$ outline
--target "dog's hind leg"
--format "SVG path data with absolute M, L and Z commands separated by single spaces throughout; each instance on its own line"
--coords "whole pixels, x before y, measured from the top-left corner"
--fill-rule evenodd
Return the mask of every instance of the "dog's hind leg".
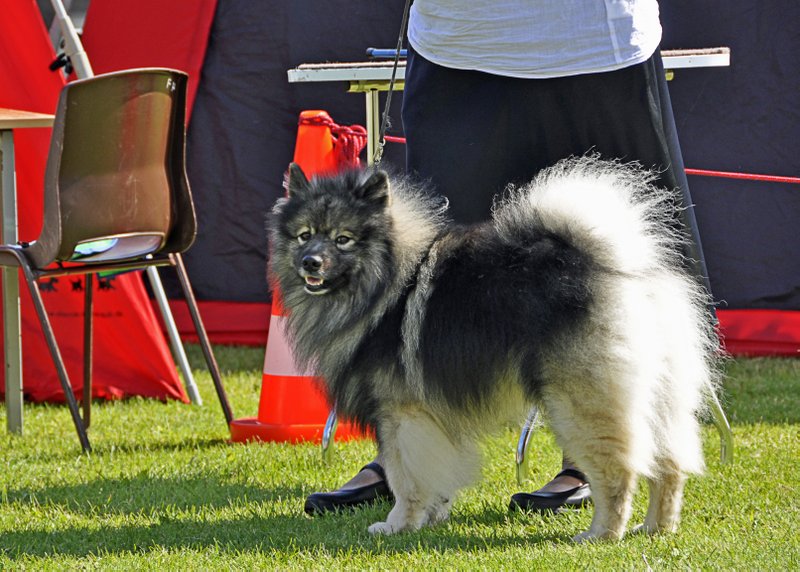
M 672 461 L 662 462 L 659 468 L 660 472 L 656 477 L 647 479 L 649 487 L 649 504 L 647 514 L 643 524 L 635 528 L 633 532 L 641 532 L 649 534 L 664 532 L 676 532 L 682 503 L 683 491 L 686 478 Z
M 636 444 L 631 428 L 612 407 L 596 407 L 594 402 L 586 405 L 579 400 L 573 400 L 570 394 L 561 393 L 547 397 L 544 402 L 554 432 L 565 453 L 587 476 L 591 485 L 594 513 L 590 528 L 573 539 L 578 542 L 599 539 L 619 539 L 624 535 L 632 510 L 632 503 L 638 472 L 634 461 Z
M 627 523 L 630 518 L 632 507 L 632 502 L 636 481 L 636 474 L 622 464 L 611 461 L 603 464 L 581 463 L 581 467 L 589 476 L 592 492 L 594 511 L 593 518 L 589 529 L 575 536 L 572 540 L 579 542 L 590 540 L 611 539 L 619 539 L 624 535 Z
M 391 534 L 405 530 L 415 530 L 447 519 L 456 492 L 473 481 L 478 471 L 479 457 L 477 448 L 473 442 L 455 443 L 446 433 L 441 426 L 427 411 L 407 408 L 396 412 L 382 422 L 379 431 L 379 438 L 389 484 L 395 497 L 395 504 L 384 522 L 376 522 L 368 528 L 371 533 Z

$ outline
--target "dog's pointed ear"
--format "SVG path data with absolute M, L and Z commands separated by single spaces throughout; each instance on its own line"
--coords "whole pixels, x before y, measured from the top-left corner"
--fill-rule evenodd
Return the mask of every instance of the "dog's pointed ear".
M 288 172 L 287 183 L 286 187 L 290 198 L 295 197 L 307 190 L 309 186 L 309 181 L 299 165 L 293 162 L 289 165 Z
M 389 200 L 389 178 L 386 172 L 382 171 L 374 171 L 369 177 L 356 191 L 357 196 L 371 202 L 375 202 L 381 205 L 386 205 Z

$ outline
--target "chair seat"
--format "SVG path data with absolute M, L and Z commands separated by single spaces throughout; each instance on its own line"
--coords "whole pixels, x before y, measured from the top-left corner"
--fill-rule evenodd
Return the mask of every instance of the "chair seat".
M 74 254 L 70 257 L 70 261 L 79 261 L 83 263 L 93 263 L 119 261 L 137 258 L 156 252 L 163 246 L 165 239 L 164 234 L 159 232 L 148 233 L 141 232 L 105 237 L 82 241 L 75 246 Z

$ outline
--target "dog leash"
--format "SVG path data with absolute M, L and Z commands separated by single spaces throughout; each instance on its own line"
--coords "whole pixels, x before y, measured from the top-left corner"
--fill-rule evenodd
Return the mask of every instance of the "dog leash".
M 403 43 L 403 38 L 405 34 L 410 10 L 411 0 L 406 0 L 404 8 L 400 30 L 396 47 L 392 72 L 388 91 L 379 131 L 379 141 L 374 154 L 373 161 L 373 165 L 379 165 L 382 159 L 384 147 L 386 142 L 385 135 L 388 124 L 390 107 L 396 79 L 396 75 Z
M 412 0 L 406 0 L 404 8 L 400 30 L 396 47 L 392 73 L 379 131 L 379 141 L 373 157 L 373 165 L 378 166 L 381 161 L 385 144 L 386 143 L 385 134 L 388 124 L 389 111 L 396 78 L 402 46 Z M 332 446 L 338 423 L 337 407 L 335 403 L 330 412 L 323 431 L 322 444 L 322 455 L 324 460 L 329 461 L 332 455 Z

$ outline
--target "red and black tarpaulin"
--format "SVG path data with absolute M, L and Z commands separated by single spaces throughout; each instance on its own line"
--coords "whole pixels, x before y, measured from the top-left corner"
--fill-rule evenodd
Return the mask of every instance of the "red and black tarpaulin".
M 257 306 L 268 301 L 263 266 L 267 249 L 264 216 L 283 191 L 280 184 L 293 150 L 298 113 L 303 109 L 326 109 L 338 123 L 364 122 L 363 95 L 346 93 L 342 84 L 288 84 L 286 71 L 303 63 L 364 60 L 366 47 L 394 47 L 403 4 L 342 0 L 327 1 L 254 2 L 231 0 L 218 5 L 212 26 L 189 135 L 189 173 L 198 202 L 201 227 L 200 239 L 187 258 L 200 298 Z M 702 7 L 689 3 L 661 3 L 665 49 L 728 46 L 732 52 L 731 67 L 677 70 L 670 87 L 686 165 L 694 168 L 794 176 L 800 176 L 800 155 L 795 151 L 800 132 L 800 111 L 795 94 L 800 90 L 800 36 L 783 23 L 800 19 L 800 6 L 791 0 L 758 4 L 715 1 Z M 733 353 L 796 355 L 800 345 L 800 234 L 795 230 L 800 216 L 800 185 L 691 176 L 690 182 L 726 346 Z M 393 101 L 391 133 L 402 135 L 399 94 Z M 403 147 L 390 144 L 387 160 L 402 168 Z M 266 324 L 264 311 L 256 328 Z
M 324 109 L 340 124 L 364 123 L 364 96 L 346 93 L 342 84 L 289 84 L 286 71 L 303 63 L 364 60 L 367 47 L 394 47 L 403 3 L 350 0 L 276 2 L 243 0 L 90 0 L 82 39 L 96 73 L 139 66 L 166 66 L 189 72 L 192 105 L 186 160 L 198 215 L 199 239 L 184 258 L 214 342 L 263 345 L 268 334 L 269 298 L 266 277 L 266 214 L 282 192 L 283 173 L 292 157 L 299 113 L 305 109 Z M 661 3 L 665 49 L 730 46 L 731 67 L 678 70 L 670 88 L 686 166 L 700 169 L 800 176 L 800 155 L 795 151 L 800 132 L 800 111 L 796 96 L 800 88 L 800 37 L 785 23 L 800 20 L 800 7 L 792 0 L 763 3 L 714 1 L 699 7 L 690 3 Z M 690 182 L 715 298 L 719 301 L 721 327 L 728 349 L 734 353 L 794 355 L 800 350 L 800 210 L 800 185 L 691 176 Z M 46 69 L 53 53 L 46 44 L 43 24 L 32 22 L 35 0 L 4 0 L 0 22 L 0 105 L 52 113 L 61 80 Z M 43 132 L 19 134 L 18 169 L 25 239 L 36 236 L 41 205 L 40 190 L 48 137 Z M 154 315 L 138 326 L 164 356 L 156 371 L 136 373 L 138 384 L 149 376 L 179 388 L 165 345 L 152 334 Z M 391 134 L 402 135 L 399 93 L 393 101 Z M 400 168 L 403 164 L 403 148 L 390 145 L 385 160 Z M 137 301 L 143 289 L 138 275 L 117 278 L 136 291 Z M 177 297 L 179 289 L 168 271 L 161 274 L 168 291 Z M 113 326 L 100 344 L 113 345 L 113 332 L 131 328 Z M 186 322 L 180 300 L 173 301 L 179 324 Z M 131 305 L 127 302 L 98 311 L 112 314 Z M 56 285 L 60 292 L 72 287 L 65 282 Z

